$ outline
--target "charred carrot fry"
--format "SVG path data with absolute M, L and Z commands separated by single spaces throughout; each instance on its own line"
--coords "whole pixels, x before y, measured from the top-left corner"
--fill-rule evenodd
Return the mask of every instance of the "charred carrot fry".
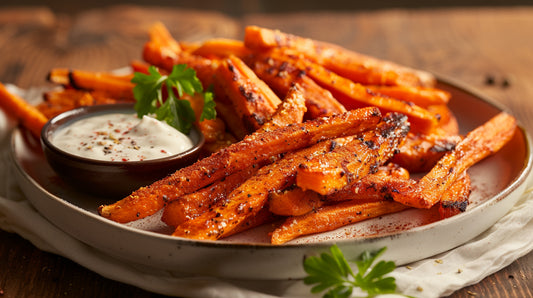
M 467 172 L 463 172 L 463 174 L 453 183 L 450 186 L 443 194 L 439 202 L 439 213 L 442 219 L 450 217 L 465 211 L 469 203 L 468 199 L 470 195 L 471 191 L 471 184 L 470 177 Z
M 387 61 L 367 56 L 341 47 L 336 45 L 311 39 L 285 33 L 278 30 L 272 30 L 255 26 L 248 26 L 245 30 L 244 42 L 247 47 L 254 50 L 268 50 L 274 48 L 283 48 L 292 50 L 301 53 L 308 59 L 320 64 L 342 76 L 346 77 L 355 82 L 370 85 L 395 85 L 418 86 L 433 86 L 435 82 L 434 76 L 426 72 L 416 70 Z
M 183 196 L 169 203 L 164 209 L 161 220 L 169 226 L 176 227 L 186 221 L 197 217 L 218 205 L 222 204 L 227 202 L 227 195 L 237 187 L 258 171 L 260 165 L 256 165 L 228 176 L 208 186 L 197 191 Z
M 354 181 L 342 189 L 324 197 L 324 201 L 329 202 L 352 200 L 363 201 L 393 200 L 394 194 L 400 192 L 412 192 L 416 190 L 416 180 L 411 179 L 407 179 L 403 176 L 396 176 L 380 174 L 372 174 L 366 176 L 359 180 Z
M 49 119 L 35 107 L 27 102 L 26 100 L 8 91 L 4 85 L 0 82 L 0 107 L 5 111 L 7 115 L 14 117 L 35 136 L 39 139 L 42 128 Z
M 235 56 L 230 56 L 222 62 L 217 71 L 217 78 L 219 85 L 223 87 L 228 97 L 232 102 L 236 112 L 240 117 L 250 132 L 254 131 L 267 122 L 273 115 L 281 101 L 265 82 L 258 78 L 254 72 L 240 59 Z
M 457 144 L 454 150 L 446 153 L 428 173 L 420 179 L 415 187 L 409 190 L 401 191 L 393 194 L 394 200 L 413 207 L 420 208 L 430 208 L 438 202 L 443 194 L 458 177 L 471 166 L 479 161 L 501 149 L 513 136 L 516 130 L 516 119 L 505 112 L 501 112 L 483 124 L 467 134 L 465 138 Z
M 346 201 L 339 204 L 324 206 L 314 212 L 310 212 L 301 216 L 290 217 L 280 226 L 273 231 L 271 238 L 271 244 L 279 245 L 301 236 L 334 230 L 340 227 L 383 215 L 401 211 L 409 208 L 402 204 L 392 201 L 383 201 L 364 203 L 362 204 L 356 201 Z
M 381 120 L 381 114 L 377 108 L 366 108 L 364 109 L 354 110 L 338 115 L 308 121 L 302 124 L 288 126 L 267 132 L 254 134 L 247 137 L 242 141 L 233 144 L 203 159 L 188 167 L 179 170 L 171 175 L 148 186 L 140 188 L 125 198 L 110 205 L 100 206 L 98 210 L 102 216 L 117 222 L 130 222 L 153 214 L 164 207 L 166 203 L 175 199 L 185 194 L 193 192 L 222 178 L 259 162 L 268 160 L 273 156 L 311 145 L 325 139 L 355 134 L 373 127 Z
M 375 176 L 388 176 L 400 179 L 409 179 L 409 172 L 405 169 L 393 163 L 390 163 L 384 166 L 380 166 L 377 172 L 366 176 L 356 183 L 357 187 L 350 186 L 329 195 L 323 196 L 313 191 L 307 190 L 305 191 L 298 187 L 294 186 L 279 192 L 270 193 L 269 198 L 269 208 L 272 213 L 285 216 L 298 216 L 312 211 L 332 201 L 357 200 L 361 202 L 378 201 L 386 198 L 384 194 L 374 191 L 378 188 L 373 178 Z M 365 191 L 365 188 L 374 188 L 371 192 Z
M 413 173 L 420 172 L 427 172 L 448 152 L 454 150 L 456 146 L 463 138 L 459 136 L 438 135 L 434 134 L 429 135 L 412 133 L 408 133 L 408 134 L 400 146 L 399 151 L 392 159 L 393 162 L 405 168 Z
M 272 58 L 267 56 L 257 55 L 253 55 L 247 62 L 257 75 L 269 85 L 277 94 L 286 94 L 293 84 L 296 82 L 302 87 L 302 91 L 306 100 L 306 106 L 308 111 L 307 118 L 311 119 L 334 114 L 344 113 L 346 109 L 329 91 L 321 87 L 311 79 L 300 69 L 292 65 Z
M 214 208 L 194 219 L 185 222 L 181 225 L 177 227 L 173 235 L 193 239 L 214 240 L 222 238 L 233 233 L 234 228 L 256 215 L 260 210 L 264 208 L 268 200 L 268 194 L 285 188 L 293 184 L 297 167 L 299 163 L 310 157 L 316 156 L 328 152 L 333 144 L 344 144 L 354 138 L 352 137 L 345 137 L 332 140 L 328 140 L 298 151 L 288 153 L 281 159 L 269 165 L 264 166 L 253 176 L 247 180 L 229 194 L 226 204 Z
M 296 181 L 297 185 L 304 190 L 312 190 L 323 195 L 327 195 L 332 193 L 341 189 L 352 181 L 357 180 L 373 172 L 377 171 L 378 167 L 386 162 L 396 151 L 398 146 L 409 130 L 409 125 L 405 116 L 400 114 L 388 114 L 375 130 L 365 132 L 357 139 L 345 146 L 336 147 L 326 154 L 307 160 L 299 165 Z

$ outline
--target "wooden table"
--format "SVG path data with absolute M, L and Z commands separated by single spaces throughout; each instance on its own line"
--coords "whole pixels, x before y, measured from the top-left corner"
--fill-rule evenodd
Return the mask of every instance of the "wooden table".
M 0 9 L 0 81 L 26 87 L 46 85 L 45 76 L 52 67 L 66 67 L 90 70 L 110 70 L 125 66 L 133 59 L 140 59 L 142 46 L 147 39 L 146 28 L 155 21 L 161 21 L 169 27 L 174 37 L 179 40 L 196 41 L 212 37 L 241 38 L 244 26 L 251 24 L 280 29 L 291 33 L 336 43 L 348 48 L 455 79 L 506 105 L 529 130 L 533 132 L 533 107 L 530 103 L 533 92 L 533 7 L 427 10 L 386 10 L 369 12 L 269 14 L 246 15 L 238 19 L 212 12 L 120 6 L 84 12 L 73 16 L 57 15 L 45 8 Z M 138 297 L 155 297 L 159 296 L 128 285 L 106 279 L 64 258 L 41 251 L 16 234 L 0 231 L 0 297 L 115 297 L 119 296 Z M 456 292 L 452 297 L 533 297 L 533 253 L 529 253 L 502 270 L 486 278 L 479 283 Z

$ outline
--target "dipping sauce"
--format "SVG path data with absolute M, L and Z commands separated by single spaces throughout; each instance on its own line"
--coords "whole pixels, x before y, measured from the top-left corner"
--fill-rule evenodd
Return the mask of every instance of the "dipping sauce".
M 72 123 L 55 133 L 51 138 L 51 142 L 64 151 L 82 157 L 106 161 L 126 162 L 131 161 L 139 161 L 162 158 L 181 153 L 193 147 L 193 142 L 188 136 L 180 132 L 166 123 L 148 116 L 139 119 L 136 114 L 108 113 L 85 118 Z

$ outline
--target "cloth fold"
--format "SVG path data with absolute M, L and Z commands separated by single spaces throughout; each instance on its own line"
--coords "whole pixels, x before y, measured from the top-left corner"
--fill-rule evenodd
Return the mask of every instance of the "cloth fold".
M 18 234 L 32 243 L 39 249 L 63 256 L 107 278 L 142 288 L 149 291 L 172 296 L 189 297 L 311 297 L 310 288 L 300 280 L 266 281 L 247 281 L 208 277 L 192 277 L 174 276 L 169 272 L 123 262 L 91 247 L 67 234 L 44 218 L 25 197 L 10 172 L 12 164 L 9 152 L 9 133 L 13 125 L 0 110 L 0 229 Z M 514 207 L 492 227 L 467 243 L 444 253 L 404 266 L 398 267 L 391 275 L 396 278 L 399 293 L 423 298 L 446 296 L 461 288 L 478 282 L 487 276 L 503 268 L 533 250 L 533 196 L 528 188 Z M 385 295 L 389 297 L 396 295 Z

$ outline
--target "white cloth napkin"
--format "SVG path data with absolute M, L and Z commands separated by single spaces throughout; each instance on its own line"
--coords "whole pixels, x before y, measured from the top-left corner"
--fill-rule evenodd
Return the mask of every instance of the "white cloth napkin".
M 172 296 L 193 297 L 305 297 L 311 296 L 309 287 L 299 280 L 285 281 L 249 281 L 227 280 L 219 278 L 176 277 L 163 270 L 159 271 L 141 266 L 123 262 L 105 254 L 77 240 L 56 227 L 39 214 L 24 196 L 10 172 L 12 163 L 9 154 L 9 132 L 13 125 L 6 118 L 0 110 L 0 229 L 16 233 L 33 243 L 39 249 L 63 256 L 105 277 L 139 287 L 149 291 Z M 474 239 L 454 249 L 436 256 L 422 260 L 406 266 L 398 267 L 391 275 L 395 277 L 399 292 L 418 297 L 438 297 L 448 295 L 461 288 L 479 282 L 485 277 L 505 267 L 518 258 L 533 250 L 533 195 L 526 191 L 516 205 L 492 227 Z

